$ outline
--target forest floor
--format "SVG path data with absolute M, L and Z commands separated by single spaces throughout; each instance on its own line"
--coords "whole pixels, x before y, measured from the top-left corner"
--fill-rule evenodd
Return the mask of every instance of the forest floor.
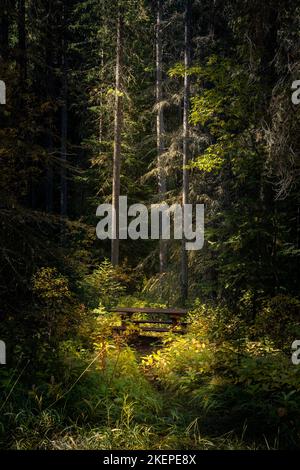
M 38 390 L 31 390 L 31 403 L 23 406 L 23 410 L 9 417 L 14 421 L 14 428 L 5 447 L 16 449 L 83 450 L 138 449 L 256 449 L 256 443 L 245 443 L 243 436 L 231 431 L 221 433 L 222 420 L 211 420 L 200 414 L 188 391 L 179 395 L 175 390 L 169 389 L 155 379 L 143 366 L 143 362 L 164 349 L 161 342 L 153 342 L 153 338 L 139 338 L 134 345 L 122 347 L 118 352 L 114 351 L 113 358 L 106 360 L 107 364 L 105 372 L 100 365 L 90 369 L 76 384 L 61 403 L 54 406 L 43 406 L 43 400 L 47 395 L 38 394 Z
M 157 337 L 145 336 L 139 336 L 132 344 L 130 344 L 131 348 L 136 351 L 137 355 L 137 358 L 141 357 L 145 355 L 150 354 L 154 352 L 163 347 L 163 345 L 162 338 Z
M 106 426 L 94 424 L 94 418 L 89 422 L 64 431 L 49 441 L 46 448 L 63 450 L 82 449 L 187 449 L 214 450 L 225 449 L 250 449 L 263 448 L 252 442 L 245 442 L 242 428 L 239 436 L 234 430 L 226 431 L 226 420 L 222 417 L 212 419 L 204 416 L 197 416 L 197 412 L 188 392 L 180 396 L 175 391 L 169 390 L 156 381 L 153 376 L 142 369 L 141 365 L 144 359 L 158 352 L 163 345 L 158 342 L 153 342 L 153 338 L 144 338 L 129 346 L 140 372 L 140 377 L 135 379 L 132 384 L 122 385 L 123 397 L 115 397 L 113 401 L 121 404 L 121 411 L 117 420 L 111 420 L 108 415 Z M 135 385 L 137 390 L 132 392 Z M 114 407 L 111 403 L 107 407 Z
M 44 362 L 44 370 L 35 375 L 34 386 L 29 369 L 23 382 L 7 377 L 7 400 L 0 418 L 0 448 L 19 449 L 63 449 L 114 450 L 156 449 L 160 450 L 191 449 L 207 450 L 299 448 L 299 428 L 297 422 L 299 410 L 298 400 L 299 378 L 296 371 L 290 364 L 290 359 L 267 343 L 247 340 L 241 352 L 240 341 L 213 340 L 205 326 L 210 320 L 205 307 L 205 317 L 194 315 L 186 334 L 182 335 L 168 333 L 159 338 L 151 336 L 126 336 L 108 334 L 106 320 L 113 327 L 110 315 L 99 315 L 100 328 L 93 341 L 93 348 L 83 348 L 80 342 L 70 340 L 63 342 L 59 363 Z M 16 378 L 20 371 L 13 371 Z

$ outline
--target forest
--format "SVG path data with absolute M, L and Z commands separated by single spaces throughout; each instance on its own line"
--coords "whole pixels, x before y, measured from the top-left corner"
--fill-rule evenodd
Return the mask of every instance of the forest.
M 300 450 L 300 1 L 285 0 L 0 0 L 0 431 L 0 450 L 185 450 Z M 158 229 L 152 237 L 138 236 L 153 207 L 179 207 L 199 243 L 188 250 L 188 229 L 179 236 L 162 236 L 163 214 L 158 214 Z M 105 209 L 111 208 L 112 236 L 100 237 Z M 123 235 L 121 203 L 127 196 L 129 237 Z M 203 211 L 202 236 L 195 216 L 197 207 Z

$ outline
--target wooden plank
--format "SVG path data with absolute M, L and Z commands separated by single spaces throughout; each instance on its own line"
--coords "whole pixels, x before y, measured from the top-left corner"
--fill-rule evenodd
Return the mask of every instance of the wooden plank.
M 139 330 L 146 332 L 172 332 L 182 334 L 186 332 L 183 330 L 176 330 L 174 331 L 170 328 L 163 328 L 143 327 Z
M 130 323 L 139 324 L 167 324 L 171 325 L 174 323 L 170 320 L 166 320 L 164 321 L 158 320 L 130 320 Z
M 173 321 L 169 320 L 164 321 L 158 320 L 129 320 L 130 323 L 139 324 L 163 324 L 172 325 L 174 324 Z M 186 326 L 187 324 L 187 322 L 181 322 L 181 321 L 177 324 L 181 326 Z
M 183 309 L 162 308 L 142 307 L 144 308 L 128 307 L 118 307 L 114 308 L 111 308 L 110 311 L 113 312 L 121 313 L 126 314 L 126 313 L 130 314 L 137 313 L 160 314 L 183 316 L 187 314 L 187 310 Z
M 136 332 L 140 331 L 155 332 L 168 332 L 173 331 L 169 328 L 162 328 L 146 327 L 142 327 Z M 127 327 L 123 326 L 117 326 L 113 327 L 113 330 L 119 331 L 123 331 L 127 330 Z
M 169 332 L 172 331 L 168 328 L 161 328 L 145 327 L 141 327 L 140 329 L 141 331 L 154 332 Z
M 181 334 L 183 334 L 187 331 L 184 329 L 176 330 L 172 330 L 172 328 L 163 328 L 145 327 L 141 327 L 140 329 L 135 332 L 138 333 L 141 331 L 148 332 L 156 332 L 160 333 L 171 332 Z M 112 328 L 115 331 L 126 331 L 128 327 L 124 326 L 116 326 Z

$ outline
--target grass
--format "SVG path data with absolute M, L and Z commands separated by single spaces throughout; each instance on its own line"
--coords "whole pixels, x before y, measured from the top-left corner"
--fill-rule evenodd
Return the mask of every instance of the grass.
M 99 353 L 88 362 L 86 357 L 76 368 L 77 377 L 72 376 L 72 384 L 65 384 L 65 390 L 53 377 L 48 385 L 48 392 L 42 387 L 37 386 L 23 397 L 22 402 L 16 402 L 17 397 L 12 393 L 7 402 L 1 420 L 1 447 L 15 449 L 181 449 L 246 449 L 273 448 L 278 444 L 264 440 L 257 443 L 253 440 L 246 439 L 247 429 L 246 424 L 238 435 L 232 428 L 220 434 L 204 432 L 207 411 L 197 404 L 190 393 L 177 393 L 162 385 L 144 372 L 139 356 L 131 347 L 111 344 L 106 348 L 104 359 Z
M 199 315 L 195 312 L 187 334 L 181 336 L 170 334 L 164 336 L 164 341 L 153 344 L 150 337 L 144 343 L 136 340 L 136 336 L 111 338 L 112 319 L 101 311 L 89 330 L 89 344 L 84 348 L 78 339 L 61 342 L 55 361 L 44 353 L 40 363 L 33 364 L 24 359 L 12 370 L 1 370 L 0 392 L 3 396 L 0 419 L 0 448 L 5 449 L 160 449 L 164 450 L 217 449 L 300 449 L 300 388 L 298 371 L 284 354 L 269 343 L 245 340 L 243 344 L 222 338 L 219 333 L 227 328 L 231 336 L 231 324 L 227 321 L 219 326 L 214 316 L 212 322 L 199 308 Z

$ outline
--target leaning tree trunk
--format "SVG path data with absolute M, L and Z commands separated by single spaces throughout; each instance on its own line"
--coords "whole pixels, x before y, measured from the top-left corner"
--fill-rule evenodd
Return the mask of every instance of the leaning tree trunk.
M 113 228 L 111 250 L 111 261 L 114 266 L 119 265 L 119 209 L 120 187 L 121 150 L 121 135 L 123 124 L 122 89 L 122 73 L 123 51 L 123 20 L 119 9 L 117 23 L 117 39 L 116 62 L 116 79 L 115 92 L 114 123 L 114 143 L 113 166 L 113 177 L 112 200 L 113 209 L 112 224 Z
M 163 94 L 162 69 L 162 0 L 157 0 L 157 10 L 156 33 L 156 96 L 157 118 L 157 147 L 158 169 L 158 188 L 160 201 L 163 201 L 166 191 L 166 175 L 163 162 L 164 144 L 164 117 L 162 104 Z M 161 221 L 160 224 L 160 244 L 159 251 L 160 273 L 166 272 L 167 258 L 167 248 L 166 241 L 161 238 Z
M 185 8 L 185 46 L 184 59 L 185 65 L 184 88 L 183 119 L 183 179 L 182 194 L 183 214 L 185 205 L 189 203 L 189 171 L 187 167 L 189 160 L 189 108 L 190 86 L 190 80 L 188 72 L 188 68 L 190 67 L 190 52 L 191 46 L 190 42 L 191 30 L 191 0 L 187 0 Z M 181 291 L 182 301 L 184 304 L 188 296 L 188 253 L 185 248 L 185 237 L 182 238 L 181 259 Z

